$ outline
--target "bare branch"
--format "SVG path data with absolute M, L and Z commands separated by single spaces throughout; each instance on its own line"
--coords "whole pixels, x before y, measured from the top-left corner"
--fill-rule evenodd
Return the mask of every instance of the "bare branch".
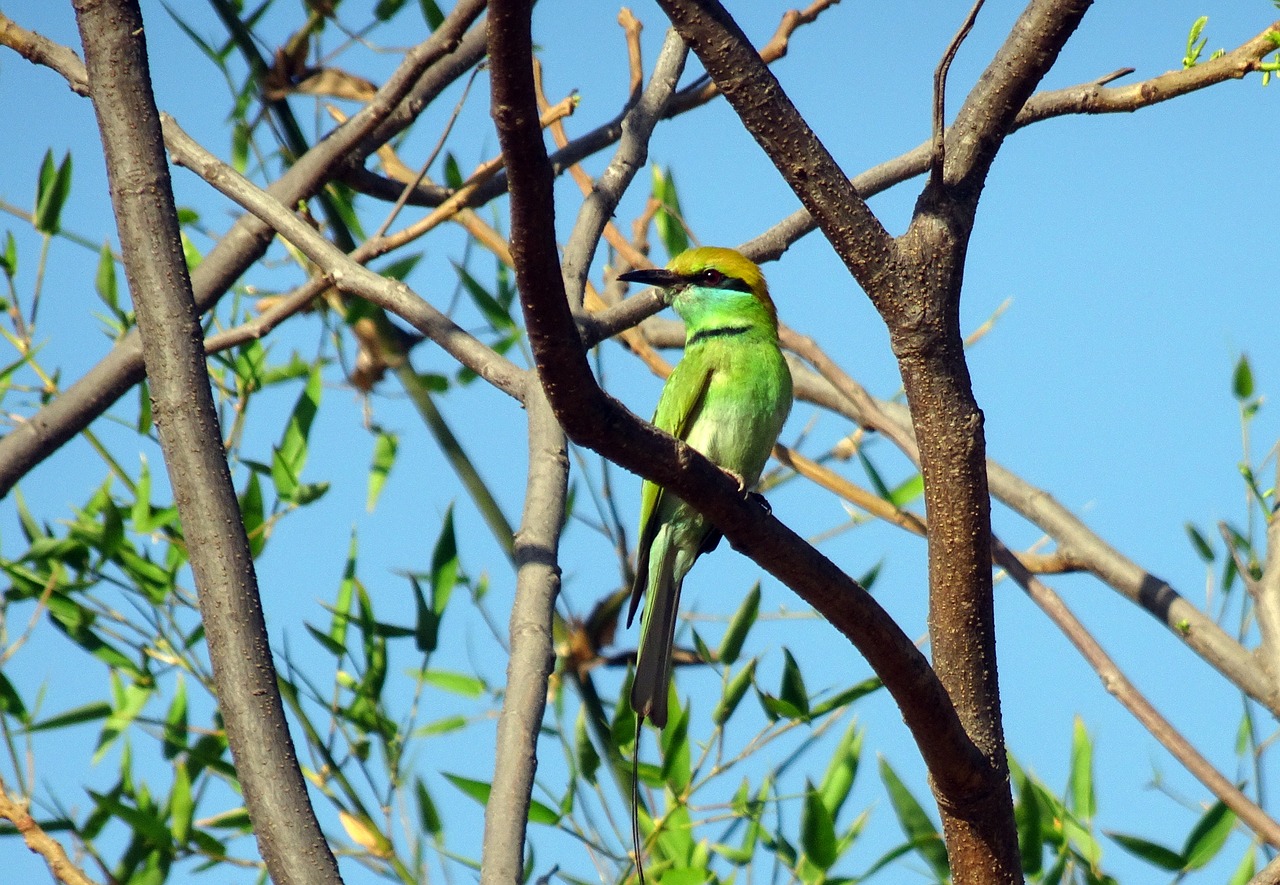
M 136 0 L 76 0 L 75 6 L 104 152 L 125 267 L 134 301 L 166 467 L 183 526 L 217 690 L 218 703 L 261 855 L 277 883 L 341 882 L 336 863 L 310 803 L 285 719 L 247 538 L 222 445 L 202 347 L 198 314 L 180 243 L 180 231 L 148 69 L 143 22 Z
M 41 856 L 55 879 L 67 885 L 95 885 L 94 881 L 70 859 L 62 845 L 48 834 L 29 813 L 27 803 L 10 795 L 4 783 L 0 779 L 0 818 L 9 821 L 31 851 Z
M 931 172 L 935 184 L 941 184 L 945 160 L 945 100 L 947 77 L 951 65 L 960 46 L 971 31 L 985 0 L 976 0 L 965 19 L 945 50 L 941 59 L 935 70 L 933 88 L 932 145 Z
M 1105 688 L 1190 772 L 1262 839 L 1274 847 L 1280 847 L 1280 824 L 1240 791 L 1231 781 L 1215 769 L 1147 699 L 1130 681 L 1058 595 L 1029 572 L 1012 552 L 997 539 L 993 544 L 993 557 L 1059 628 L 1097 673 Z
M 480 882 L 484 885 L 517 885 L 524 880 L 524 842 L 537 759 L 537 748 L 554 660 L 552 625 L 560 582 L 558 550 L 565 509 L 569 468 L 566 438 L 541 390 L 534 384 L 526 397 L 529 429 L 529 469 L 523 520 L 515 541 L 517 581 L 509 631 L 511 645 L 502 707 L 497 726 L 496 765 L 486 810 Z
M 1075 114 L 1128 113 L 1259 71 L 1262 58 L 1277 49 L 1274 35 L 1280 35 L 1279 19 L 1250 40 L 1228 53 L 1190 68 L 1172 71 L 1128 86 L 1105 87 L 1115 76 L 1104 77 L 1094 82 L 1038 94 L 1032 97 L 1015 117 L 1014 126 L 1020 128 L 1052 117 Z
M 221 192 L 253 213 L 291 242 L 327 275 L 331 284 L 342 290 L 365 298 L 404 320 L 495 386 L 517 399 L 523 399 L 526 376 L 524 372 L 480 342 L 398 281 L 386 278 L 358 264 L 277 201 L 206 151 L 185 133 L 171 117 L 163 115 L 164 131 L 175 163 L 189 168 Z

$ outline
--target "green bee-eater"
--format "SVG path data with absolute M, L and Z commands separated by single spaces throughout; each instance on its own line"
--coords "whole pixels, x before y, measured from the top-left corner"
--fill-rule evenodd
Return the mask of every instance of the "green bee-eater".
M 637 270 L 621 275 L 619 279 L 662 287 L 669 303 L 686 324 L 685 353 L 664 386 L 652 421 L 656 426 L 682 440 L 739 479 L 744 492 L 756 483 L 792 405 L 792 378 L 779 346 L 776 311 L 759 266 L 732 249 L 700 246 L 681 253 L 664 269 Z M 629 627 L 642 598 L 647 594 L 631 698 L 633 710 L 659 727 L 665 726 L 676 617 L 682 582 L 699 555 L 714 548 L 720 537 L 703 515 L 661 487 L 648 481 L 643 484 L 636 573 L 628 618 Z

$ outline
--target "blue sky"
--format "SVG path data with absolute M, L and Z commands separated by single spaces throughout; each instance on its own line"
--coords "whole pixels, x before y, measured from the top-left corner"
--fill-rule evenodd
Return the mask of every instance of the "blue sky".
M 1279 87 L 1250 78 L 1132 114 L 1048 121 L 1011 136 L 989 176 L 966 268 L 963 325 L 974 329 L 1007 300 L 1011 305 L 969 356 L 992 458 L 1051 493 L 1120 550 L 1200 603 L 1206 595 L 1206 571 L 1185 538 L 1187 520 L 1211 531 L 1219 520 L 1242 521 L 1241 432 L 1229 379 L 1238 357 L 1247 353 L 1264 396 L 1280 377 L 1276 330 L 1274 185 Z M 301 623 L 323 617 L 311 603 L 332 598 L 352 529 L 361 536 L 361 574 L 390 619 L 412 611 L 396 569 L 424 568 L 443 512 L 460 493 L 404 400 L 391 389 L 372 401 L 377 421 L 402 433 L 400 460 L 375 514 L 362 509 L 371 438 L 360 429 L 362 403 L 330 376 L 309 471 L 335 483 L 324 503 L 284 523 L 259 567 L 271 628 L 298 655 L 309 642 Z M 1073 716 L 1082 716 L 1096 738 L 1101 825 L 1177 843 L 1195 816 L 1148 787 L 1155 770 L 1192 803 L 1208 797 L 1105 692 L 1071 648 L 1014 587 L 996 590 L 1006 727 L 1013 752 L 1052 786 L 1064 783 Z M 790 55 L 774 67 L 784 88 L 850 174 L 912 148 L 928 135 L 931 71 L 963 12 L 950 3 L 841 4 L 793 37 Z M 1239 696 L 1155 622 L 1091 578 L 1069 577 L 1050 581 L 1140 687 L 1206 755 L 1234 779 Z M 799 204 L 722 102 L 658 128 L 650 162 L 673 169 L 689 222 L 703 242 L 731 245 L 750 239 L 793 211 Z M 27 207 L 45 148 L 74 153 L 77 174 L 64 226 L 99 240 L 111 227 L 91 108 L 52 74 L 0 53 L 0 102 L 23 135 L 5 140 L 0 199 Z M 1207 14 L 1207 51 L 1238 46 L 1278 16 L 1268 1 L 1178 3 L 1101 4 L 1088 15 L 1043 86 L 1058 89 L 1131 65 L 1140 79 L 1179 67 L 1190 23 Z M 817 340 L 877 396 L 894 396 L 900 384 L 882 323 L 824 241 L 812 234 L 766 270 L 783 321 Z M 583 101 L 567 128 L 578 134 L 613 116 L 625 92 L 625 67 L 612 4 L 541 3 L 534 19 L 552 101 L 576 89 Z M 157 2 L 143 2 L 159 103 L 217 154 L 227 157 L 225 88 Z M 91 314 L 94 254 L 60 242 L 47 273 L 40 325 L 46 364 L 64 366 L 64 380 L 78 377 L 108 346 Z M 854 575 L 885 562 L 875 594 L 913 637 L 924 635 L 924 545 L 889 528 L 868 526 L 823 543 L 823 550 Z M 513 519 L 518 517 L 524 456 L 522 412 L 500 394 L 473 390 L 441 401 Z M 763 686 L 775 687 L 784 645 L 797 653 L 814 688 L 863 678 L 867 666 L 833 631 L 818 623 L 776 620 L 757 632 Z M 63 519 L 103 472 L 77 443 L 34 471 L 20 488 L 41 519 Z M 619 580 L 607 548 L 582 525 L 566 534 L 565 601 L 580 612 Z M 1021 4 L 991 0 L 952 67 L 949 107 L 955 109 L 1016 16 Z M 16 658 L 14 674 L 49 684 L 50 710 L 81 702 L 80 663 L 56 641 Z M 717 586 L 748 587 L 760 571 L 725 548 L 691 574 L 685 607 L 709 613 L 734 610 Z M 887 698 L 877 695 L 855 711 L 868 728 L 867 744 L 924 789 L 917 755 Z M 492 608 L 502 624 L 513 582 L 469 506 L 457 505 L 465 568 L 493 579 Z M 821 534 L 844 518 L 838 503 L 792 485 L 772 496 L 776 514 L 802 532 Z M 481 78 L 450 144 L 464 169 L 496 151 Z M 650 413 L 660 384 L 615 347 L 602 353 L 607 385 L 640 414 Z M 457 622 L 450 658 L 500 685 L 503 665 L 475 614 Z M 433 302 L 450 290 L 461 238 L 433 241 L 410 283 Z M 77 43 L 70 5 L 18 0 L 5 13 L 61 42 Z M 807 451 L 818 451 L 851 429 L 842 421 L 799 404 L 782 438 L 791 442 L 808 427 Z M 174 174 L 179 204 L 199 207 L 213 228 L 224 229 L 233 210 L 185 170 Z M 852 801 L 878 804 L 866 837 L 884 851 L 899 835 L 869 766 Z M 423 766 L 486 777 L 473 746 L 492 733 L 483 726 Z M 870 201 L 891 232 L 905 230 L 920 182 L 909 182 Z M 43 781 L 75 790 L 93 744 L 84 753 L 39 759 Z M 402 152 L 425 157 L 457 92 L 428 111 Z M 785 6 L 760 4 L 736 11 L 753 40 L 767 39 Z M 995 528 L 1015 548 L 1036 542 L 1038 532 L 998 505 Z M 1266 403 L 1252 428 L 1254 464 L 1263 461 L 1280 428 Z M 646 61 L 652 62 L 664 31 L 660 12 L 648 3 L 632 7 L 645 24 Z M 1156 881 L 1109 843 L 1105 866 L 1123 881 Z M 0 544 L 7 556 L 19 549 L 12 499 L 0 502 Z M 880 440 L 870 450 L 888 477 L 906 477 L 906 462 Z M 765 611 L 802 609 L 789 591 L 765 581 Z M 320 327 L 303 319 L 279 347 L 314 348 Z M 561 239 L 567 236 L 578 191 L 566 180 L 559 185 Z M 246 457 L 261 457 L 278 433 L 266 419 L 246 443 Z M 6 841 L 0 855 L 34 877 L 44 875 L 24 848 Z M 34 267 L 35 239 L 14 217 L 3 217 L 22 245 L 26 275 Z M 1246 845 L 1238 835 L 1206 881 L 1225 880 Z M 403 35 L 377 35 L 383 43 L 408 44 L 423 38 L 420 21 L 406 13 Z M 634 512 L 639 482 L 617 471 L 624 509 Z M 627 225 L 646 196 L 643 179 L 617 213 Z M 710 675 L 681 675 L 681 693 L 715 690 Z M 479 811 L 463 799 L 444 810 L 468 827 Z M 200 4 L 190 4 L 191 21 L 211 36 L 220 33 Z M 365 76 L 384 76 L 396 57 L 365 57 Z M 438 351 L 419 349 L 419 370 L 448 370 Z M 100 421 L 103 437 L 136 450 L 132 435 Z M 288 409 L 297 391 L 290 388 L 256 407 Z M 283 287 L 299 281 L 295 267 L 266 278 Z M 284 7 L 268 27 L 286 28 L 297 13 Z M 862 869 L 879 853 L 866 847 L 848 872 Z M 585 873 L 568 842 L 564 867 Z M 312 120 L 312 105 L 295 98 L 300 119 Z M 608 154 L 585 164 L 598 173 Z M 113 413 L 128 416 L 132 396 Z M 158 469 L 159 451 L 142 452 Z

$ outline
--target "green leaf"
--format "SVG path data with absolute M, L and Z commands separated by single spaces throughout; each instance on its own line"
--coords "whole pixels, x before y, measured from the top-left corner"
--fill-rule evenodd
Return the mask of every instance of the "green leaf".
M 422 681 L 448 692 L 471 698 L 480 697 L 488 690 L 487 684 L 479 678 L 460 673 L 437 670 L 428 670 L 421 673 Z
M 801 711 L 801 715 L 807 717 L 809 713 L 809 698 L 800 669 L 789 650 L 784 649 L 784 667 L 781 682 L 779 699 Z
M 1201 33 L 1208 21 L 1208 16 L 1201 16 L 1193 24 L 1188 35 L 1183 62 L 1183 68 L 1192 68 L 1197 64 L 1207 42 L 1207 38 L 1202 38 Z
M 152 426 L 152 403 L 149 391 L 149 383 L 144 379 L 138 386 L 139 400 L 138 417 L 135 426 L 138 434 L 148 434 Z
M 445 772 L 443 776 L 459 790 L 482 805 L 487 805 L 488 799 L 491 792 L 491 784 L 484 782 Z M 531 799 L 528 815 L 528 822 L 549 825 L 554 825 L 559 822 L 560 816 L 556 811 L 535 799 Z
M 414 730 L 413 737 L 418 738 L 450 733 L 461 730 L 469 724 L 469 720 L 464 715 L 454 715 L 430 722 Z
M 279 446 L 274 449 L 271 470 L 277 493 L 282 499 L 293 501 L 298 494 L 300 477 L 307 458 L 309 435 L 321 398 L 322 384 L 319 366 L 315 366 L 311 371 L 306 385 L 291 414 Z
M 1255 853 L 1253 847 L 1246 851 L 1246 852 L 1232 877 L 1229 879 L 1227 885 L 1248 885 L 1254 877 L 1256 871 L 1255 864 Z
M 38 181 L 36 205 L 32 225 L 41 233 L 51 236 L 60 232 L 60 216 L 70 191 L 72 168 L 72 160 L 69 151 L 64 156 L 64 160 L 54 170 L 52 150 L 48 150 L 43 158 Z
M 946 880 L 949 875 L 949 865 L 945 845 L 924 809 L 898 777 L 884 757 L 879 758 L 879 773 L 887 791 L 896 816 L 913 849 L 930 865 L 939 880 Z
M 863 731 L 855 719 L 849 725 L 832 755 L 819 789 L 822 800 L 832 819 L 836 817 L 849 795 L 858 771 L 863 738 Z
M 888 501 L 892 501 L 892 493 L 876 468 L 863 449 L 859 447 L 857 454 L 860 462 L 867 476 L 869 482 L 876 494 L 883 499 Z
M 188 715 L 187 696 L 183 676 L 180 672 L 177 676 L 174 696 L 166 714 L 163 732 L 163 755 L 165 759 L 172 760 L 186 748 L 188 731 Z
M 757 659 L 752 658 L 742 670 L 728 681 L 721 698 L 712 715 L 713 723 L 718 727 L 724 725 L 734 713 L 748 689 L 752 686 Z
M 812 784 L 807 782 L 804 805 L 801 822 L 800 840 L 801 846 L 808 861 L 824 871 L 828 870 L 838 857 L 836 836 L 833 816 L 824 801 L 821 793 L 813 788 Z
M 265 505 L 260 482 L 257 473 L 250 471 L 244 492 L 239 497 L 239 503 L 252 557 L 256 559 L 260 556 L 266 544 L 267 534 L 265 515 Z
M 373 458 L 369 473 L 366 508 L 369 513 L 373 512 L 396 458 L 398 447 L 398 435 L 380 429 L 375 439 Z
M 653 197 L 660 207 L 654 215 L 654 221 L 660 238 L 668 255 L 673 258 L 688 249 L 690 244 L 678 195 L 673 176 L 669 168 L 665 170 L 655 165 L 652 170 L 653 182 Z
M 8 678 L 0 670 L 0 711 L 14 718 L 23 723 L 28 723 L 30 715 L 22 699 Z
M 32 732 L 54 730 L 99 720 L 109 716 L 112 711 L 111 705 L 104 701 L 98 701 L 74 708 L 43 720 L 30 726 L 27 731 Z
M 1077 715 L 1074 720 L 1071 755 L 1071 764 L 1068 783 L 1068 794 L 1071 800 L 1070 808 L 1084 822 L 1091 821 L 1096 812 L 1096 803 L 1093 779 L 1092 754 L 1092 744 L 1082 719 Z
M 813 706 L 810 711 L 810 716 L 814 718 L 822 716 L 851 704 L 859 699 L 883 688 L 883 682 L 877 677 L 871 677 Z
M 1182 852 L 1184 868 L 1189 871 L 1200 869 L 1210 862 L 1222 848 L 1235 823 L 1235 815 L 1219 800 L 1199 820 L 1188 836 Z
M 1215 558 L 1215 554 L 1211 545 L 1203 535 L 1191 522 L 1185 523 L 1185 529 L 1190 540 L 1199 557 L 1207 564 L 1213 562 Z
M 1030 778 L 1024 776 L 1019 790 L 1018 801 L 1015 814 L 1022 869 L 1025 875 L 1033 876 L 1038 875 L 1043 867 L 1043 851 L 1044 843 L 1042 815 L 1036 789 Z
M 4 247 L 0 252 L 0 268 L 9 279 L 17 275 L 18 259 L 16 241 L 11 231 L 6 231 Z
M 444 15 L 437 3 L 432 0 L 419 0 L 419 5 L 426 23 L 433 32 L 437 28 L 444 22 Z
M 350 621 L 356 593 L 358 553 L 358 535 L 353 527 L 350 538 L 348 552 L 344 565 L 343 575 L 334 604 L 328 636 L 338 650 L 334 654 L 339 657 L 345 652 L 347 631 Z
M 380 21 L 386 21 L 393 17 L 404 6 L 405 0 L 379 0 L 374 9 L 374 16 Z
M 118 297 L 118 287 L 115 260 L 108 243 L 104 241 L 99 253 L 99 260 L 95 280 L 95 290 L 100 298 L 113 314 L 118 316 L 120 312 Z
M 415 793 L 418 809 L 420 824 L 424 832 L 438 839 L 443 834 L 443 822 L 422 778 L 418 776 L 415 780 Z
M 459 566 L 452 504 L 446 511 L 444 521 L 433 552 L 431 566 L 431 596 L 429 605 L 415 577 L 410 578 L 415 594 L 417 613 L 415 625 L 415 640 L 417 648 L 424 653 L 434 652 L 437 648 L 440 625 L 458 578 Z
M 377 269 L 377 273 L 383 277 L 403 282 L 421 260 L 424 253 L 417 252 L 391 262 L 384 266 Z
M 1243 402 L 1251 398 L 1254 394 L 1254 378 L 1247 355 L 1241 354 L 1233 373 L 1232 384 L 1233 395 L 1239 401 Z
M 487 321 L 495 330 L 502 331 L 514 330 L 516 325 L 509 312 L 461 265 L 455 262 L 454 268 L 465 290 Z
M 761 595 L 760 584 L 757 582 L 748 593 L 726 629 L 717 656 L 720 662 L 727 665 L 736 663 L 746 637 L 758 617 Z
M 661 743 L 663 754 L 660 776 L 675 795 L 683 795 L 687 790 L 691 777 L 691 754 L 688 737 L 690 707 L 681 706 L 675 695 L 673 682 L 671 689 L 672 700 L 668 707 L 672 710 L 678 711 L 678 715 L 671 717 L 661 734 Z
M 922 497 L 924 486 L 922 474 L 916 473 L 893 489 L 888 496 L 890 502 L 897 508 L 904 508 L 912 502 Z
M 575 762 L 577 776 L 581 777 L 586 783 L 594 787 L 596 783 L 596 774 L 601 763 L 601 758 L 591 739 L 588 727 L 586 709 L 585 705 L 580 708 L 576 719 L 574 740 L 575 746 Z
M 92 760 L 93 764 L 100 762 L 110 747 L 127 728 L 135 721 L 154 692 L 153 687 L 132 683 L 116 691 L 111 713 L 104 722 Z M 118 677 L 113 673 L 111 677 L 113 686 L 118 689 Z
M 1174 872 L 1180 871 L 1183 866 L 1183 858 L 1181 854 L 1157 843 L 1139 837 L 1116 832 L 1107 831 L 1107 835 L 1127 852 L 1165 871 Z
M 180 846 L 185 845 L 190 837 L 192 820 L 195 806 L 192 790 L 192 782 L 185 764 L 180 763 L 175 766 L 175 775 L 170 794 L 169 805 L 170 828 L 174 841 Z

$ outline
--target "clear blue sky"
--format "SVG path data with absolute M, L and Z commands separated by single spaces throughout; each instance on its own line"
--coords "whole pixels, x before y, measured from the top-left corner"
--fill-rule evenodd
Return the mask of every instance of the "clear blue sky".
M 1050 492 L 1116 547 L 1200 603 L 1207 579 L 1182 526 L 1242 520 L 1241 434 L 1229 380 L 1237 358 L 1247 352 L 1263 395 L 1277 386 L 1274 188 L 1279 84 L 1263 89 L 1254 77 L 1129 115 L 1051 120 L 1012 136 L 991 172 L 973 239 L 965 280 L 964 325 L 972 330 L 1010 299 L 994 330 L 970 352 L 991 457 Z M 388 384 L 373 404 L 376 420 L 402 434 L 399 464 L 375 514 L 362 509 L 371 439 L 360 430 L 361 404 L 334 372 L 329 379 L 308 475 L 335 481 L 324 502 L 283 525 L 259 567 L 272 633 L 304 661 L 313 652 L 302 622 L 325 623 L 315 601 L 332 599 L 353 526 L 361 538 L 361 574 L 388 620 L 411 616 L 404 583 L 392 570 L 425 567 L 445 507 L 461 495 L 407 404 Z M 997 589 L 1006 727 L 1013 752 L 1052 786 L 1064 784 L 1073 716 L 1083 716 L 1096 740 L 1101 825 L 1177 844 L 1195 816 L 1148 786 L 1157 770 L 1175 792 L 1198 804 L 1207 796 L 1104 691 L 1073 650 L 1014 587 Z M 954 3 L 843 3 L 794 36 L 790 55 L 775 67 L 782 85 L 850 174 L 912 148 L 928 135 L 931 71 L 963 12 Z M 1228 777 L 1238 777 L 1232 750 L 1240 709 L 1238 694 L 1145 615 L 1090 578 L 1051 580 L 1136 683 Z M 674 169 L 689 222 L 705 242 L 730 245 L 748 240 L 797 208 L 796 200 L 721 102 L 658 129 L 650 161 Z M 92 109 L 55 75 L 0 52 L 0 101 L 10 122 L 0 169 L 0 200 L 27 207 L 45 148 L 73 153 L 77 170 L 65 227 L 98 240 L 111 228 Z M 1057 89 L 1131 65 L 1142 79 L 1180 66 L 1190 23 L 1207 13 L 1208 50 L 1236 47 L 1278 16 L 1269 1 L 1097 5 L 1043 85 Z M 783 321 L 818 341 L 874 393 L 892 397 L 900 384 L 882 323 L 824 241 L 814 234 L 766 269 Z M 613 116 L 625 93 L 625 65 L 612 4 L 542 3 L 534 19 L 552 101 L 576 89 L 583 101 L 567 127 L 578 134 Z M 225 88 L 157 2 L 143 2 L 159 103 L 216 153 L 228 157 Z M 107 350 L 94 319 L 93 253 L 58 242 L 46 277 L 40 324 L 44 361 L 75 379 Z M 913 637 L 924 635 L 924 545 L 874 525 L 823 543 L 823 550 L 854 575 L 885 562 L 875 594 Z M 514 519 L 518 517 L 524 456 L 522 413 L 501 395 L 471 391 L 441 403 Z M 756 631 L 762 685 L 775 688 L 784 645 L 798 654 L 812 689 L 863 678 L 867 666 L 832 630 L 819 623 L 779 620 Z M 20 487 L 38 518 L 63 519 L 104 471 L 78 442 L 33 472 Z M 48 712 L 88 700 L 84 661 L 55 638 L 18 656 L 11 679 L 49 684 Z M 569 527 L 564 561 L 566 601 L 580 613 L 619 580 L 606 546 L 582 526 Z M 991 0 L 952 68 L 950 108 L 956 108 L 1022 5 Z M 878 695 L 858 708 L 870 752 L 882 752 L 925 796 L 919 759 L 887 698 Z M 736 608 L 717 588 L 747 588 L 760 570 L 725 548 L 691 574 L 685 607 L 713 614 Z M 513 581 L 469 506 L 458 504 L 464 568 L 493 579 L 491 606 L 503 625 Z M 501 684 L 504 664 L 477 616 L 457 616 L 448 665 Z M 852 804 L 877 803 L 867 836 L 847 874 L 859 871 L 900 837 L 868 759 Z M 821 533 L 844 518 L 837 502 L 789 487 L 772 496 L 776 514 L 802 532 Z M 451 145 L 464 169 L 496 152 L 481 77 Z M 639 413 L 649 414 L 659 385 L 616 348 L 605 349 L 606 384 Z M 485 779 L 492 728 L 480 725 L 421 765 Z M 39 775 L 74 806 L 95 733 L 84 733 L 85 746 L 39 755 Z M 61 42 L 77 44 L 70 4 L 15 0 L 5 14 Z M 433 242 L 410 284 L 437 303 L 455 284 L 448 258 L 460 255 L 457 239 Z M 199 207 L 210 227 L 224 230 L 234 210 L 187 172 L 175 173 L 179 204 Z M 791 442 L 814 421 L 805 451 L 817 452 L 851 428 L 800 404 L 783 436 Z M 891 232 L 904 230 L 920 183 L 913 181 L 871 201 Z M 455 832 L 479 822 L 479 810 L 437 779 L 430 781 Z M 784 4 L 756 4 L 736 12 L 754 40 L 771 35 Z M 424 157 L 457 92 L 427 113 L 404 155 Z M 1275 408 L 1266 403 L 1253 427 L 1253 460 L 1261 463 L 1280 430 Z M 540 851 L 540 873 L 556 860 L 571 873 L 591 875 L 574 842 Z M 1126 882 L 1159 881 L 1108 842 L 1105 867 Z M 1015 547 L 1036 542 L 1036 531 L 997 506 L 996 529 Z M 42 868 L 15 840 L 0 843 L 4 866 L 42 880 Z M 645 24 L 646 61 L 654 58 L 664 28 L 656 5 L 632 7 Z M 0 545 L 7 556 L 20 550 L 12 497 L 0 503 Z M 0 218 L 18 236 L 28 289 L 38 244 L 17 218 Z M 276 347 L 313 349 L 320 327 L 303 320 Z M 787 590 L 765 581 L 765 611 L 802 609 Z M 1246 845 L 1238 835 L 1205 881 L 1224 881 Z M 890 478 L 906 477 L 905 462 L 880 441 L 873 455 Z M 424 37 L 420 21 L 406 13 L 403 33 L 374 39 L 406 46 Z M 567 179 L 560 184 L 562 240 L 568 234 L 577 192 Z M 208 37 L 222 33 L 201 4 L 182 4 Z M 262 457 L 278 431 L 266 428 L 246 443 L 246 457 Z M 711 675 L 681 675 L 682 694 L 715 690 Z M 634 511 L 639 481 L 618 472 L 624 508 Z M 437 350 L 418 351 L 419 370 L 448 370 Z M 643 201 L 643 180 L 618 214 L 627 224 Z M 291 388 L 256 407 L 288 409 L 297 393 Z M 132 447 L 131 435 L 100 421 L 103 437 Z M 262 285 L 296 285 L 297 270 L 287 267 Z M 88 775 L 98 785 L 111 783 L 114 761 Z M 378 78 L 395 62 L 391 55 L 360 72 Z M 290 5 L 268 24 L 283 29 L 297 17 Z M 300 97 L 294 107 L 305 122 L 313 108 Z M 549 781 L 559 762 L 548 744 Z M 127 419 L 136 396 L 113 412 Z M 621 675 L 601 678 L 607 696 Z M 159 451 L 142 453 L 158 469 Z

